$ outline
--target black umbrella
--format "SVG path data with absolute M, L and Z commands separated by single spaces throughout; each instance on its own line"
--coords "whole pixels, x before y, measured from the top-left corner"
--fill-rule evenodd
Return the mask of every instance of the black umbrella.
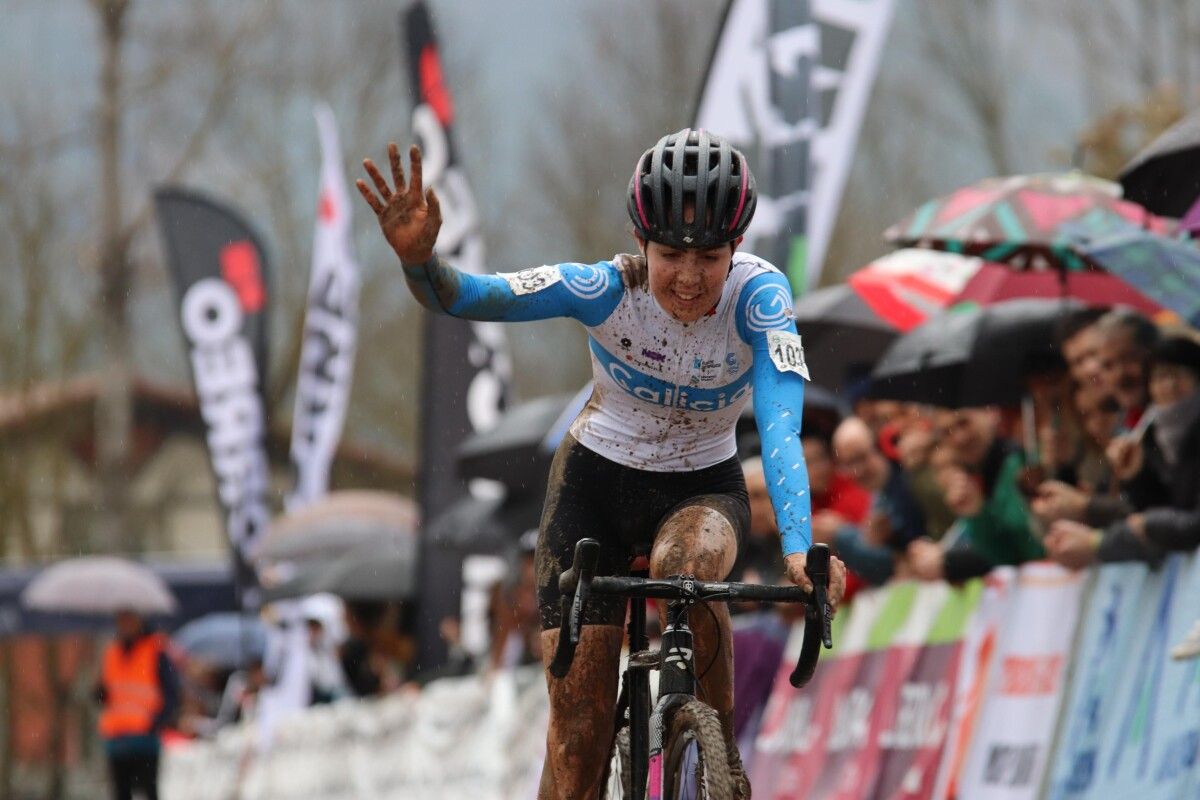
M 535 493 L 509 493 L 505 496 L 492 498 L 479 498 L 472 495 L 465 495 L 436 517 L 425 529 L 425 533 L 439 547 L 471 553 L 500 554 L 507 552 L 525 531 L 539 526 L 545 489 L 544 482 Z
M 543 441 L 574 395 L 561 395 L 541 398 L 517 405 L 507 410 L 488 431 L 471 435 L 458 447 L 457 454 L 459 473 L 463 478 L 485 478 L 500 481 L 509 486 L 529 486 L 544 479 L 552 453 L 548 453 L 543 446 Z
M 1137 202 L 1157 214 L 1178 218 L 1183 217 L 1200 196 L 1200 110 L 1182 119 L 1157 138 L 1127 165 L 1120 176 L 1125 198 Z
M 1078 301 L 1051 299 L 1022 299 L 1003 302 L 984 307 L 957 307 L 929 320 L 896 340 L 873 370 L 871 397 L 916 402 L 951 408 L 1018 404 L 1025 393 L 1025 376 L 1062 364 L 1054 339 L 1054 326 L 1061 317 L 1082 306 Z

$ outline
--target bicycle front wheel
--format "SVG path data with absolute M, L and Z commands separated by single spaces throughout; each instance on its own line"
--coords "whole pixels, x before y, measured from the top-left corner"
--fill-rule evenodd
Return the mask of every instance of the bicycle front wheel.
M 630 730 L 628 724 L 624 724 L 619 730 L 615 738 L 609 766 L 604 786 L 604 800 L 629 800 L 633 799 L 632 782 L 632 768 L 630 738 Z
M 719 719 L 715 711 L 701 701 L 693 699 L 676 710 L 672 716 L 664 747 L 664 772 L 665 798 L 672 800 L 733 800 L 733 782 L 729 771 L 727 750 Z

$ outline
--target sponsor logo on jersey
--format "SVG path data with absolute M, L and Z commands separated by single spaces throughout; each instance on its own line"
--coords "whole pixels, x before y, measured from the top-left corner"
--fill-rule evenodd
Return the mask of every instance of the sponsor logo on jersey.
M 711 382 L 717 379 L 724 370 L 725 365 L 723 361 L 714 359 L 704 359 L 700 357 L 694 357 L 692 364 L 693 382 Z
M 572 265 L 564 269 L 564 283 L 568 290 L 581 299 L 590 300 L 596 299 L 606 292 L 610 284 L 610 277 L 607 270 L 600 269 L 593 265 Z
M 746 325 L 749 330 L 759 332 L 782 327 L 786 322 L 794 317 L 791 298 L 785 288 L 778 284 L 767 284 L 754 290 L 747 301 Z
M 739 376 L 732 382 L 723 386 L 708 388 L 699 388 L 677 385 L 646 374 L 632 367 L 606 351 L 596 340 L 589 338 L 589 347 L 606 375 L 628 394 L 653 404 L 702 412 L 718 411 L 743 400 L 751 391 L 749 371 Z

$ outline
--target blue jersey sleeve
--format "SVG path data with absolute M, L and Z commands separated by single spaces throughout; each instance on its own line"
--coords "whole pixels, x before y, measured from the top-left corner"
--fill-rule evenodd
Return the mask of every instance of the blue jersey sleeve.
M 420 303 L 430 309 L 469 320 L 515 322 L 570 317 L 590 326 L 600 324 L 615 308 L 625 290 L 619 269 L 611 262 L 601 262 L 589 265 L 574 263 L 535 267 L 516 272 L 487 275 L 468 274 L 455 269 L 437 257 L 423 265 L 403 265 L 410 288 Z
M 785 278 L 776 271 L 752 278 L 743 289 L 737 312 L 738 332 L 753 352 L 752 376 L 754 412 L 761 441 L 764 475 L 781 536 L 784 556 L 807 551 L 811 544 L 811 502 L 807 469 L 800 439 L 805 379 L 800 372 L 806 373 L 799 341 L 791 312 L 792 304 L 790 289 Z M 780 351 L 773 358 L 771 346 Z

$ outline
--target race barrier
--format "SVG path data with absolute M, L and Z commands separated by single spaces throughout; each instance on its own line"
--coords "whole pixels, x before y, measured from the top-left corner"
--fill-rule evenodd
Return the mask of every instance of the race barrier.
M 430 683 L 422 691 L 400 692 L 375 701 L 346 701 L 310 709 L 279 722 L 269 752 L 256 752 L 257 736 L 253 725 L 237 725 L 221 731 L 214 741 L 168 749 L 164 755 L 160 787 L 164 800 L 381 800 L 395 798 L 433 798 L 493 800 L 533 799 L 544 753 L 548 708 L 543 676 L 539 668 L 524 668 L 481 678 L 444 679 Z
M 1000 570 L 963 586 L 903 583 L 858 595 L 853 606 L 835 618 L 835 650 L 825 654 L 811 684 L 798 691 L 787 680 L 801 638 L 802 622 L 793 627 L 784 646 L 773 649 L 775 679 L 763 705 L 739 710 L 741 748 L 758 798 L 773 800 L 1076 799 L 1132 796 L 1143 800 L 1200 798 L 1200 661 L 1173 662 L 1167 653 L 1200 615 L 1200 558 L 1173 556 L 1158 571 L 1127 563 L 1075 574 L 1044 562 Z M 246 726 L 224 731 L 215 742 L 192 744 L 166 754 L 163 796 L 169 800 L 309 798 L 535 798 L 548 713 L 540 669 L 526 669 L 494 676 L 437 681 L 420 692 L 312 709 L 284 724 L 269 753 L 255 754 Z M 784 636 L 759 619 L 746 625 L 747 641 L 768 642 Z M 760 658 L 746 658 L 758 675 L 771 673 Z

